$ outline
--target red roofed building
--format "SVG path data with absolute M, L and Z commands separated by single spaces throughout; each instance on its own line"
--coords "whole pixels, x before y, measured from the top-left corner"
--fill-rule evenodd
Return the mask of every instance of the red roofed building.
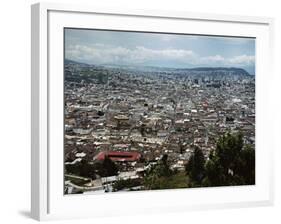
M 141 158 L 141 154 L 138 152 L 126 152 L 114 151 L 111 151 L 107 152 L 99 152 L 94 158 L 94 160 L 98 160 L 100 161 L 104 160 L 106 156 L 112 160 L 112 161 L 123 162 L 132 162 L 137 161 Z

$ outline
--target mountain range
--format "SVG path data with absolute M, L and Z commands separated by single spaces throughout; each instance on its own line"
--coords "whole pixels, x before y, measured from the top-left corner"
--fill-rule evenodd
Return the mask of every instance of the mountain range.
M 246 70 L 242 68 L 232 67 L 205 67 L 183 68 L 158 67 L 150 66 L 138 66 L 124 65 L 106 64 L 100 65 L 88 64 L 71 60 L 67 59 L 65 59 L 65 65 L 76 64 L 77 64 L 83 67 L 97 67 L 107 69 L 105 68 L 111 69 L 132 70 L 132 71 L 153 72 L 165 72 L 173 74 L 178 73 L 176 74 L 187 75 L 224 75 L 245 76 L 251 76 Z

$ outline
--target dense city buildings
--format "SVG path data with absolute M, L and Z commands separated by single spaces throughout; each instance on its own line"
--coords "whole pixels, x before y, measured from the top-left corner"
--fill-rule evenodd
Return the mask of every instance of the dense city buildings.
M 82 193 L 92 193 L 157 189 L 190 187 L 188 174 L 186 175 L 187 165 L 196 148 L 200 148 L 206 162 L 218 146 L 218 139 L 228 133 L 235 134 L 241 134 L 244 145 L 255 148 L 255 77 L 243 69 L 231 67 L 199 67 L 191 69 L 169 68 L 147 66 L 95 65 L 65 59 L 65 93 L 64 97 L 65 107 L 65 137 L 64 141 L 65 161 L 65 194 Z M 150 174 L 151 168 L 162 167 L 159 172 L 163 171 L 168 178 L 156 187 L 154 180 Z M 229 168 L 227 172 L 232 176 L 235 169 Z

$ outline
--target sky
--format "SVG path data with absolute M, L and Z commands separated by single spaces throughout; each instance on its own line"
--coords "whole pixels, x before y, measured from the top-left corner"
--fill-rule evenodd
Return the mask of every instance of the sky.
M 98 30 L 80 29 L 71 29 L 67 28 L 65 31 L 65 58 L 68 59 L 95 65 L 104 65 L 108 64 L 121 65 L 146 66 L 168 67 L 177 68 L 212 67 L 236 67 L 243 68 L 251 74 L 255 74 L 255 38 L 250 38 L 190 35 L 184 34 L 173 34 L 133 32 Z

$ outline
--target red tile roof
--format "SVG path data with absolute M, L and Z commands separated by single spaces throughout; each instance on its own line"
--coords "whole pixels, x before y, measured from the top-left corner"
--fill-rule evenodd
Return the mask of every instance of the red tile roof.
M 97 154 L 94 158 L 94 160 L 104 160 L 105 158 L 105 156 L 107 156 L 113 161 L 119 161 L 117 162 L 126 161 L 131 162 L 139 160 L 141 158 L 141 154 L 138 152 L 126 152 L 114 151 L 111 151 L 107 152 L 101 152 Z

